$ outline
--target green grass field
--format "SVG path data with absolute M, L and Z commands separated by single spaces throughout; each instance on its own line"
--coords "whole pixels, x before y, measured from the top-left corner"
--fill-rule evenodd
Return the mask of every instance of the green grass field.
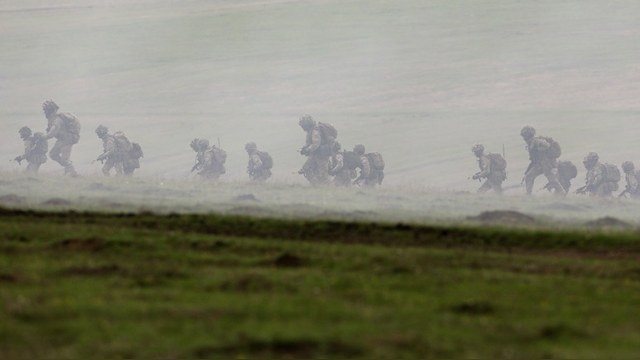
M 0 359 L 25 358 L 495 358 L 638 358 L 640 354 L 640 241 L 637 233 L 527 230 L 472 227 L 450 227 L 260 219 L 212 215 L 107 215 L 95 213 L 33 212 L 35 211 L 0 210 Z

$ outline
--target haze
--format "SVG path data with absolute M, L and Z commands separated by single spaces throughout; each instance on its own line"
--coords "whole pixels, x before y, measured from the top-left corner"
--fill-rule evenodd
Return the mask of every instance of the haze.
M 360 142 L 386 156 L 386 186 L 415 186 L 446 190 L 474 190 L 478 185 L 466 178 L 478 170 L 470 146 L 481 142 L 491 151 L 506 151 L 510 175 L 505 185 L 519 183 L 528 159 L 518 132 L 523 125 L 534 125 L 540 134 L 554 137 L 563 146 L 563 157 L 579 165 L 578 184 L 585 178 L 581 160 L 588 151 L 597 151 L 603 161 L 617 163 L 637 159 L 640 101 L 640 4 L 636 1 L 380 1 L 142 1 L 63 1 L 7 0 L 0 2 L 0 140 L 1 172 L 17 171 L 17 165 L 8 162 L 23 150 L 17 131 L 23 124 L 41 132 L 46 126 L 40 103 L 50 98 L 80 118 L 84 130 L 71 158 L 82 175 L 98 175 L 99 165 L 90 163 L 103 149 L 93 131 L 99 123 L 126 133 L 130 139 L 141 143 L 146 154 L 137 177 L 187 179 L 195 155 L 188 146 L 193 137 L 204 137 L 228 151 L 227 173 L 223 181 L 245 180 L 246 156 L 242 146 L 252 140 L 275 157 L 273 182 L 305 182 L 296 172 L 305 160 L 295 151 L 304 144 L 304 134 L 296 122 L 304 112 L 339 128 L 339 141 L 348 148 Z M 43 174 L 60 174 L 63 170 L 51 160 L 42 167 Z

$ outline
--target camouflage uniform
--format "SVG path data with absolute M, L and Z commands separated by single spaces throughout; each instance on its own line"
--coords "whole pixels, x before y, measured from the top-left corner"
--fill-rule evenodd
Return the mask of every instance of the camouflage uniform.
M 245 145 L 245 149 L 249 155 L 249 159 L 247 167 L 247 172 L 249 175 L 251 181 L 260 182 L 265 182 L 272 175 L 271 170 L 267 165 L 263 163 L 262 159 L 255 143 L 251 142 Z
M 307 180 L 313 185 L 321 185 L 329 183 L 329 176 L 328 171 L 330 154 L 324 151 L 322 147 L 324 145 L 320 130 L 311 116 L 306 115 L 300 118 L 299 124 L 307 134 L 305 146 L 300 151 L 301 154 L 307 156 L 307 160 L 303 166 L 299 173 L 304 175 Z
M 577 193 L 588 193 L 590 196 L 607 197 L 611 196 L 613 191 L 617 190 L 617 184 L 607 181 L 606 174 L 606 167 L 599 162 L 599 156 L 595 153 L 589 153 L 585 158 L 583 162 L 587 171 L 585 186 L 577 191 Z
M 356 173 L 355 168 L 350 168 L 345 162 L 345 153 L 340 151 L 341 145 L 336 142 L 333 155 L 331 156 L 330 161 L 329 168 L 330 166 L 329 174 L 334 176 L 334 184 L 337 186 L 343 186 L 347 187 L 352 185 L 352 180 L 356 177 Z
M 23 155 L 16 157 L 15 160 L 19 162 L 26 160 L 28 164 L 25 172 L 32 175 L 37 174 L 40 166 L 48 160 L 46 154 L 48 150 L 48 144 L 43 133 L 38 132 L 32 135 L 31 129 L 24 127 L 19 130 L 19 133 L 24 143 L 25 150 Z
M 640 172 L 635 170 L 635 167 L 633 163 L 629 161 L 625 161 L 622 165 L 623 170 L 625 174 L 626 187 L 624 191 L 621 195 L 628 193 L 632 198 L 640 198 L 640 184 L 638 180 L 640 177 Z
M 552 145 L 547 140 L 541 137 L 535 137 L 535 129 L 528 126 L 522 129 L 521 134 L 527 145 L 527 149 L 529 153 L 529 157 L 531 162 L 524 178 L 527 194 L 531 195 L 533 190 L 535 180 L 538 176 L 543 175 L 548 179 L 548 188 L 558 194 L 566 194 L 558 179 L 557 159 L 548 156 L 548 151 Z
M 51 159 L 57 162 L 64 167 L 65 174 L 72 176 L 76 176 L 78 175 L 74 168 L 70 158 L 72 146 L 78 142 L 77 138 L 67 130 L 63 119 L 57 112 L 59 108 L 53 101 L 48 100 L 43 103 L 43 110 L 48 121 L 47 133 L 45 137 L 47 140 L 53 138 L 57 140 L 49 154 Z
M 196 163 L 192 169 L 192 171 L 198 170 L 198 174 L 201 178 L 209 180 L 217 180 L 221 175 L 227 173 L 224 164 L 226 157 L 226 153 L 222 150 L 214 146 L 209 146 L 208 140 L 204 139 L 194 139 L 191 144 L 191 147 L 197 152 L 196 159 Z
M 144 155 L 141 148 L 139 144 L 133 143 L 132 150 L 125 156 L 123 164 L 123 169 L 125 176 L 132 176 L 135 170 L 136 169 L 140 168 L 140 160 Z
M 353 183 L 359 186 L 373 187 L 381 184 L 384 178 L 384 172 L 374 167 L 370 160 L 369 154 L 365 154 L 365 148 L 363 144 L 359 144 L 354 147 L 353 151 L 360 156 L 360 163 L 358 167 L 360 169 L 360 173 L 358 177 Z
M 477 145 L 472 148 L 472 151 L 477 158 L 480 171 L 471 177 L 475 180 L 487 179 L 476 192 L 481 193 L 485 193 L 490 190 L 492 190 L 497 194 L 503 194 L 502 184 L 506 177 L 506 172 L 503 170 L 492 169 L 490 157 L 484 153 L 484 145 Z
M 102 171 L 105 176 L 110 176 L 111 169 L 115 169 L 116 175 L 119 176 L 123 175 L 124 161 L 123 155 L 117 147 L 116 140 L 113 135 L 108 134 L 108 129 L 100 124 L 96 130 L 96 134 L 103 142 L 103 153 L 96 159 L 99 161 L 103 161 L 104 163 Z

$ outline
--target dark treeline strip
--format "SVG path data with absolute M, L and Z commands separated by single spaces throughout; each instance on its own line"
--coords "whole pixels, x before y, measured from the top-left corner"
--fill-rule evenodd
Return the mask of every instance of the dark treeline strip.
M 392 224 L 365 222 L 322 220 L 279 219 L 217 214 L 170 214 L 166 215 L 149 213 L 109 213 L 68 211 L 64 212 L 8 209 L 0 207 L 0 219 L 11 219 L 11 221 L 29 221 L 117 226 L 229 236 L 328 242 L 350 244 L 371 244 L 391 246 L 477 247 L 484 247 L 507 251 L 520 249 L 541 250 L 566 250 L 590 253 L 621 253 L 635 254 L 640 253 L 640 235 L 637 231 L 611 232 L 600 230 L 559 230 L 524 228 L 492 227 L 473 225 L 434 225 Z

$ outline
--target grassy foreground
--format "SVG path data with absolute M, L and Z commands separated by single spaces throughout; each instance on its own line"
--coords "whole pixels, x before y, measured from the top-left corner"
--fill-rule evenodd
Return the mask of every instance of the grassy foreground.
M 548 232 L 543 230 L 439 227 L 263 219 L 210 215 L 115 215 L 91 213 L 51 213 L 0 209 L 0 358 L 421 358 L 498 358 L 639 358 L 640 354 L 640 237 L 635 233 Z

